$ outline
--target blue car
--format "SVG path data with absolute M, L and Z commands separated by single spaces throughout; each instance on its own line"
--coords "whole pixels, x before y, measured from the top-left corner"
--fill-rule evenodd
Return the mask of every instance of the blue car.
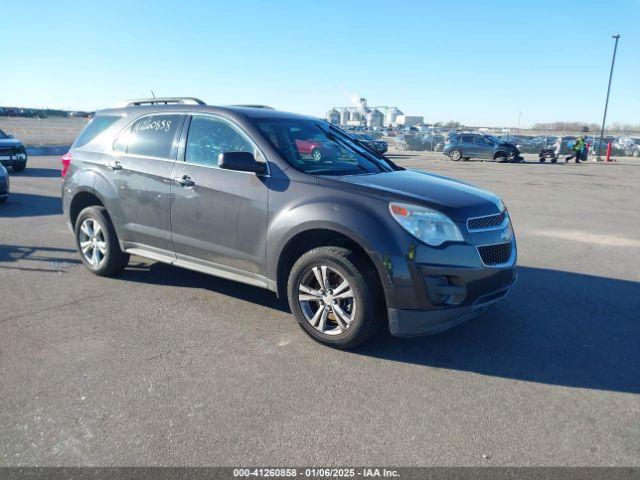
M 480 133 L 470 133 L 452 132 L 445 141 L 445 145 L 442 153 L 454 161 L 467 160 L 472 158 L 476 158 L 501 162 L 518 162 L 523 160 L 518 147 L 513 143 L 500 140 L 491 135 Z

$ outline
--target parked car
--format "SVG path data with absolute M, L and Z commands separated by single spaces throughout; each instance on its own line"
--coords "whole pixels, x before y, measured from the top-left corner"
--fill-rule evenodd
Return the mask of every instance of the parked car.
M 351 135 L 366 146 L 372 149 L 381 154 L 387 153 L 388 149 L 388 143 L 384 141 L 375 139 L 370 135 L 357 133 L 359 134 L 353 134 Z
M 616 147 L 623 155 L 629 156 L 640 157 L 640 139 L 636 138 L 628 137 L 621 137 L 614 143 L 614 147 Z
M 260 108 L 207 106 L 197 99 L 163 98 L 131 101 L 123 107 L 98 111 L 62 159 L 62 198 L 64 215 L 75 238 L 81 261 L 94 275 L 113 275 L 124 269 L 132 254 L 272 290 L 287 302 L 303 330 L 317 341 L 344 349 L 360 344 L 386 325 L 393 335 L 404 336 L 436 333 L 477 315 L 506 295 L 516 279 L 516 242 L 507 210 L 500 197 L 470 185 L 437 175 L 405 169 L 353 141 L 349 135 L 322 119 Z M 296 146 L 301 139 L 331 145 L 335 156 L 319 160 L 302 154 Z
M 482 133 L 476 133 L 452 132 L 445 141 L 445 145 L 442 153 L 446 155 L 453 161 L 458 161 L 461 159 L 468 160 L 472 158 L 488 159 L 500 162 L 513 162 L 522 161 L 523 159 L 516 145 L 512 143 L 500 140 L 490 135 Z
M 12 167 L 14 172 L 18 172 L 22 171 L 26 168 L 27 160 L 26 150 L 22 142 L 13 138 L 13 136 L 7 134 L 0 129 L 0 163 L 5 167 Z
M 0 204 L 5 203 L 9 195 L 10 191 L 10 181 L 8 173 L 4 166 L 0 164 Z

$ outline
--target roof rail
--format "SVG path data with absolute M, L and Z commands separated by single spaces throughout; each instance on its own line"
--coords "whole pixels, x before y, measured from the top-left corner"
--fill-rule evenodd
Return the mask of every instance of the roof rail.
M 230 106 L 237 107 L 252 108 L 267 109 L 274 110 L 274 108 L 270 106 L 258 104 L 235 104 L 237 105 L 232 105 Z
M 158 97 L 156 98 L 151 98 L 137 99 L 121 102 L 116 106 L 121 107 L 133 106 L 152 105 L 166 105 L 173 104 L 196 105 L 205 105 L 205 102 L 197 98 L 191 97 Z

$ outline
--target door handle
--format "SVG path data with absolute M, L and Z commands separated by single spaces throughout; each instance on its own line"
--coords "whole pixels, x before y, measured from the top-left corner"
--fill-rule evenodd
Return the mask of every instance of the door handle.
M 174 181 L 179 184 L 185 187 L 190 187 L 195 185 L 195 183 L 188 175 L 184 175 L 180 177 L 174 177 Z
M 116 160 L 116 161 L 109 162 L 108 166 L 113 170 L 122 170 L 123 167 L 122 166 L 121 162 L 120 162 Z

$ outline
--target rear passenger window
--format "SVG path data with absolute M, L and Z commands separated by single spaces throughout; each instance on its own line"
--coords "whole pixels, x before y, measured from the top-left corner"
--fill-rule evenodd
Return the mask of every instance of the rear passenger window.
M 249 152 L 255 154 L 254 147 L 248 139 L 231 125 L 227 122 L 218 118 L 205 116 L 194 116 L 191 121 L 189 129 L 185 154 L 185 161 L 192 164 L 208 166 L 217 166 L 219 154 L 227 152 Z
M 462 138 L 462 142 L 465 143 L 474 143 L 474 136 L 472 135 L 463 135 Z
M 81 146 L 86 144 L 103 132 L 121 117 L 115 116 L 96 116 L 90 121 L 82 131 L 73 144 L 73 148 Z
M 113 148 L 123 149 L 123 141 L 128 144 L 126 150 L 128 154 L 164 158 L 170 158 L 174 140 L 181 116 L 178 114 L 168 114 L 166 115 L 154 115 L 146 116 L 136 121 L 132 126 L 129 135 L 125 134 L 123 139 L 119 139 Z

